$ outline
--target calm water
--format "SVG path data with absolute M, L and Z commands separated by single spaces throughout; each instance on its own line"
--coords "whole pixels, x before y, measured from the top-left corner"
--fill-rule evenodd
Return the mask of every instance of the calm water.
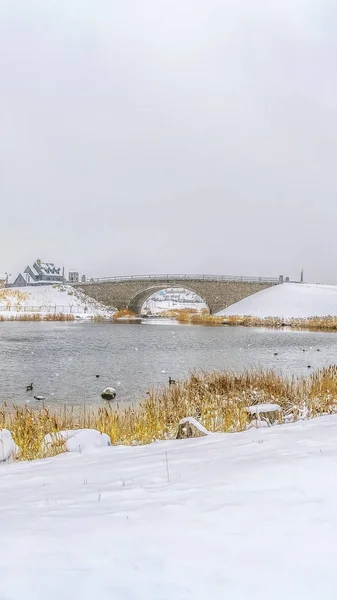
M 38 404 L 33 398 L 33 394 L 25 391 L 26 385 L 34 381 L 34 394 L 46 396 L 46 402 L 61 404 L 102 404 L 100 393 L 104 387 L 113 385 L 117 390 L 120 403 L 141 399 L 147 390 L 153 386 L 167 383 L 169 375 L 175 378 L 185 377 L 191 370 L 241 369 L 248 367 L 273 368 L 288 374 L 308 373 L 308 364 L 315 368 L 337 362 L 337 334 L 309 332 L 275 331 L 262 329 L 186 326 L 177 325 L 173 323 L 134 325 L 71 323 L 0 323 L 0 399 L 22 404 L 28 402 L 33 406 Z

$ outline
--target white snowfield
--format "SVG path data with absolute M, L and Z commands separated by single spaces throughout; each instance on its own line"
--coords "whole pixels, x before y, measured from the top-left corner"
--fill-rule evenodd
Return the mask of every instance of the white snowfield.
M 329 316 L 337 316 L 337 286 L 329 285 L 285 283 L 261 291 L 232 305 L 224 310 L 220 311 L 218 315 L 228 316 L 233 315 L 243 316 L 248 315 L 262 318 L 267 317 L 277 317 L 285 319 L 293 318 L 306 318 L 316 316 L 320 317 Z
M 0 316 L 4 318 L 11 318 L 26 314 L 72 314 L 76 317 L 83 318 L 90 318 L 94 316 L 110 317 L 114 312 L 102 304 L 87 296 L 79 290 L 69 285 L 46 285 L 44 286 L 30 286 L 19 288 L 8 288 L 0 290 Z
M 58 600 L 62 599 L 135 600 L 331 600 L 336 600 L 337 482 L 335 475 L 337 460 L 337 417 L 323 417 L 315 420 L 245 432 L 241 434 L 215 435 L 194 439 L 155 443 L 145 447 L 113 447 L 97 450 L 91 454 L 67 454 L 41 461 L 0 466 L 0 532 L 0 599 L 5 600 Z

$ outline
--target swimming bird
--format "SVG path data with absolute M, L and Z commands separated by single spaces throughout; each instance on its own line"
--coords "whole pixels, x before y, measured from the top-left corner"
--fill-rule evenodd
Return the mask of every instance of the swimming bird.
M 308 365 L 308 369 L 312 368 L 311 367 L 311 365 Z
M 31 385 L 26 386 L 26 391 L 29 392 L 27 391 L 32 391 L 33 389 L 33 383 L 29 384 Z
M 101 375 L 96 375 L 96 378 L 99 378 L 100 376 Z
M 34 399 L 40 401 L 46 400 L 46 397 L 40 396 L 41 395 L 38 395 L 34 396 Z
M 110 401 L 116 398 L 116 391 L 114 388 L 110 387 L 109 388 L 105 388 L 101 394 L 101 398 L 104 400 Z
M 275 351 L 274 356 L 277 356 L 279 354 L 276 352 Z
M 176 384 L 176 381 L 170 377 L 169 378 L 169 385 L 173 385 Z

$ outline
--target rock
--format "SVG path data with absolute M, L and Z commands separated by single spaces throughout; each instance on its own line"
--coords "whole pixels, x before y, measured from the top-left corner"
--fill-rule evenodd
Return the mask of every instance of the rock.
M 19 453 L 20 449 L 15 443 L 13 439 L 10 431 L 6 429 L 0 429 L 0 462 L 15 458 L 15 456 Z
M 209 434 L 208 430 L 200 423 L 192 417 L 188 417 L 181 420 L 179 424 L 178 431 L 176 438 L 177 439 L 196 438 L 206 436 Z
M 265 404 L 261 404 L 253 405 L 245 409 L 251 417 L 251 421 L 255 420 L 258 422 L 264 421 L 268 426 L 278 421 L 281 415 L 281 409 L 280 405 L 276 404 L 267 403 Z
M 105 388 L 101 394 L 101 398 L 105 400 L 111 401 L 111 400 L 115 399 L 117 394 L 115 389 L 111 387 L 107 387 L 109 388 Z

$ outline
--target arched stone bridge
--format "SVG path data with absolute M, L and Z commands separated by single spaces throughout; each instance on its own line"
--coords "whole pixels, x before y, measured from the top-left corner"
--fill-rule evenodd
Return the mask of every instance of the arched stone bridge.
M 144 302 L 155 293 L 161 290 L 174 287 L 185 288 L 197 294 L 205 301 L 211 313 L 215 313 L 231 305 L 240 300 L 266 288 L 279 283 L 282 279 L 276 278 L 263 278 L 202 275 L 149 275 L 147 276 L 135 276 L 95 280 L 80 284 L 76 286 L 91 297 L 113 308 L 119 309 L 128 308 L 140 315 Z

